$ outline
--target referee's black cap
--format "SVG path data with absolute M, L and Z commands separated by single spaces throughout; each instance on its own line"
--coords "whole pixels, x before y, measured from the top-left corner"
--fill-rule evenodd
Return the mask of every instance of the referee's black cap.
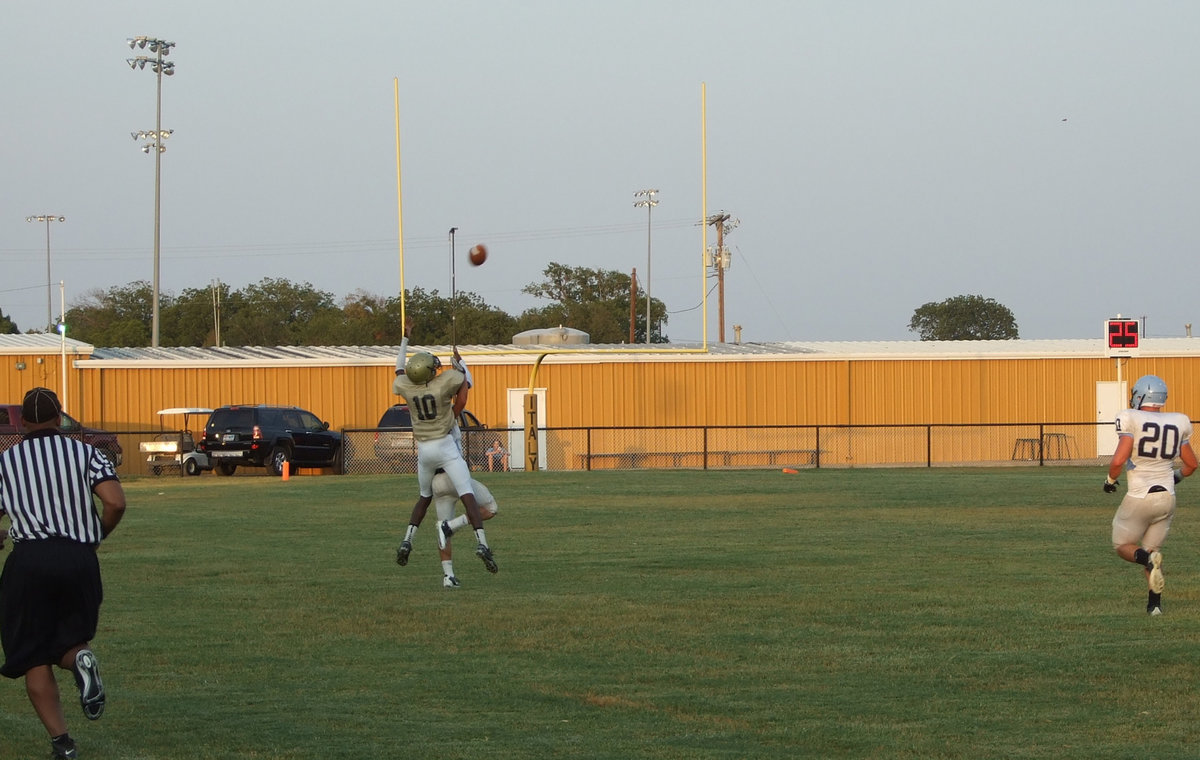
M 22 419 L 32 423 L 43 423 L 51 421 L 60 416 L 62 409 L 60 401 L 54 391 L 43 387 L 37 387 L 30 390 L 25 394 L 22 405 Z

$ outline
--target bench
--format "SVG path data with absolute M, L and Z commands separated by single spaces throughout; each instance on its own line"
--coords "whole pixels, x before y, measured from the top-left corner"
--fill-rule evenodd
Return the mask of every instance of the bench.
M 739 463 L 746 464 L 760 464 L 764 457 L 768 465 L 791 464 L 818 465 L 820 456 L 826 450 L 808 449 L 765 449 L 761 450 L 661 451 L 635 451 L 578 453 L 579 469 L 594 470 L 593 464 L 604 464 L 603 469 L 640 469 L 656 465 L 678 468 L 685 466 L 701 467 L 716 466 L 732 467 Z
M 1046 459 L 1060 460 L 1073 458 L 1072 437 L 1067 434 L 1054 432 L 1055 433 L 1044 433 L 1042 437 L 1017 438 L 1014 443 L 1011 459 L 1037 460 Z

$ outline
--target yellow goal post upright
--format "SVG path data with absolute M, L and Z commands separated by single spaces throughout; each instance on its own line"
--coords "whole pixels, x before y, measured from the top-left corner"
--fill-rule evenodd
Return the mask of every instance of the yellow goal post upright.
M 401 163 L 400 140 L 399 109 L 398 77 L 394 77 L 395 164 L 396 168 L 397 203 L 398 250 L 400 286 L 399 291 L 401 307 L 401 325 L 405 323 L 406 313 L 405 280 L 403 241 Z

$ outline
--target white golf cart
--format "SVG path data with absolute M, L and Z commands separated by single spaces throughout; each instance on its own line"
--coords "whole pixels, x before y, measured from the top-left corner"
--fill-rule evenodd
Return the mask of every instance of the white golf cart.
M 205 470 L 213 470 L 213 465 L 207 454 L 196 449 L 194 438 L 189 426 L 189 420 L 192 415 L 212 413 L 212 408 L 166 408 L 158 412 L 159 416 L 183 415 L 183 429 L 161 433 L 154 440 L 140 443 L 140 451 L 147 455 L 147 461 L 150 471 L 157 476 L 168 470 L 179 468 L 181 473 L 196 476 Z

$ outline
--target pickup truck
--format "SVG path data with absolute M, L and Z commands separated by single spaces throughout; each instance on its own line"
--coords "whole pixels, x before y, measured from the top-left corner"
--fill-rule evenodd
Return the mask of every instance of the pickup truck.
M 81 440 L 94 446 L 104 454 L 116 468 L 122 463 L 123 453 L 116 435 L 104 430 L 86 427 L 64 412 L 61 416 L 60 430 L 66 435 Z M 0 404 L 0 450 L 7 449 L 19 442 L 25 431 L 21 415 L 21 404 Z

